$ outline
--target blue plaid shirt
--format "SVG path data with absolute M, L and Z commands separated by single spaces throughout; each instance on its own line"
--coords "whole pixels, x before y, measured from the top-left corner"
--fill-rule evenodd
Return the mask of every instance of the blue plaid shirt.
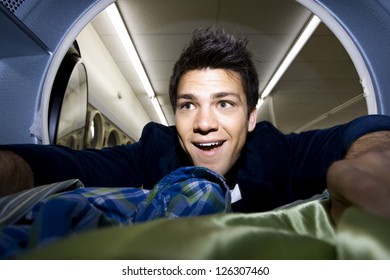
M 27 249 L 39 247 L 70 235 L 106 226 L 137 223 L 159 218 L 165 218 L 172 219 L 182 217 L 197 216 L 231 211 L 231 203 L 230 191 L 222 176 L 202 167 L 185 167 L 177 170 L 163 178 L 151 191 L 140 188 L 84 188 L 79 180 L 71 180 L 34 189 L 13 196 L 0 199 L 0 252 L 0 258 L 7 259 L 22 253 Z

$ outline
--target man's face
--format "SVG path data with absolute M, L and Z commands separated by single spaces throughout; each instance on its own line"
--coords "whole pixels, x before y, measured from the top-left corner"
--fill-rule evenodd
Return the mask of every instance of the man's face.
M 208 168 L 225 176 L 238 159 L 245 143 L 248 131 L 252 131 L 255 127 L 256 123 L 256 110 L 252 111 L 248 119 L 247 101 L 239 74 L 235 72 L 221 69 L 203 69 L 190 71 L 183 75 L 178 85 L 177 104 L 175 116 L 175 120 L 180 142 L 183 148 L 190 156 L 195 166 L 203 166 Z

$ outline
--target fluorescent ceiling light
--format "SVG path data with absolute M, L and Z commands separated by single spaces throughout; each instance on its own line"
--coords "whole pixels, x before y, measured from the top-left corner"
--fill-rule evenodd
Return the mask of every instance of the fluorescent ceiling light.
M 122 43 L 135 69 L 137 74 L 140 79 L 142 84 L 154 107 L 162 124 L 169 125 L 164 115 L 160 105 L 157 99 L 148 77 L 144 69 L 140 59 L 133 43 L 117 8 L 115 3 L 108 6 L 106 10 L 109 17 Z
M 316 29 L 321 21 L 316 15 L 313 15 L 308 23 L 298 38 L 295 42 L 293 46 L 289 51 L 276 71 L 263 91 L 260 95 L 260 100 L 266 98 L 270 94 L 272 90 L 278 82 L 287 69 L 306 43 Z M 258 102 L 258 109 L 263 102 Z
M 157 98 L 156 97 L 152 97 L 151 100 L 152 103 L 154 108 L 163 124 L 168 125 L 162 110 Z
M 264 99 L 263 98 L 259 98 L 257 103 L 256 108 L 258 109 L 263 105 L 264 101 Z

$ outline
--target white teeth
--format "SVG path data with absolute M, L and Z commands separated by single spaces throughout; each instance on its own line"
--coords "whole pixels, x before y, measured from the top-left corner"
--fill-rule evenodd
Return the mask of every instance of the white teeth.
M 221 144 L 221 142 L 213 142 L 209 143 L 198 143 L 197 145 L 201 147 L 208 147 L 217 146 Z
M 212 146 L 220 144 L 217 142 L 213 142 L 215 143 L 204 143 L 198 144 L 201 146 Z

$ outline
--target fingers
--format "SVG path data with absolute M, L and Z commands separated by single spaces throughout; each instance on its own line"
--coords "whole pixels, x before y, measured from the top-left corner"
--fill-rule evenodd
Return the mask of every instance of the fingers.
M 334 163 L 328 170 L 327 182 L 332 201 L 332 207 L 331 214 L 334 221 L 337 222 L 345 209 L 351 205 L 356 206 L 370 213 L 386 218 L 390 219 L 390 152 L 385 153 L 369 152 L 357 158 L 339 161 Z

